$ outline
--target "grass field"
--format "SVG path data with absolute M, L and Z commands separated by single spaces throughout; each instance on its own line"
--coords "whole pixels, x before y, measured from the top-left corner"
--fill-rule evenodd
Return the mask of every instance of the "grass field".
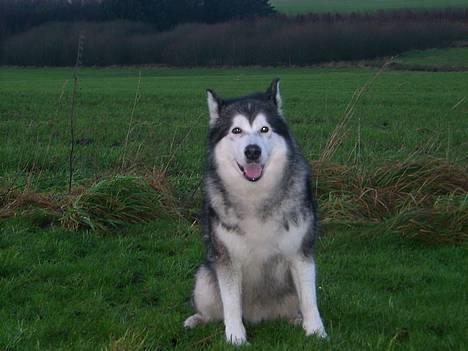
M 441 66 L 464 67 L 468 67 L 468 47 L 462 47 L 460 48 L 449 48 L 424 50 L 420 51 L 417 50 L 408 52 L 398 57 L 397 62 L 399 62 L 410 65 L 424 65 Z
M 468 7 L 466 0 L 379 0 L 306 0 L 272 0 L 271 2 L 278 11 L 289 14 L 298 14 L 310 12 L 361 12 L 382 10 L 405 9 L 420 9 L 460 7 Z
M 67 350 L 154 350 L 225 349 L 222 323 L 214 323 L 192 331 L 183 331 L 182 322 L 191 312 L 189 303 L 193 273 L 202 258 L 203 250 L 198 226 L 185 219 L 168 216 L 144 225 L 134 225 L 116 232 L 70 231 L 58 226 L 47 227 L 36 216 L 24 215 L 0 220 L 0 350 L 54 349 Z M 238 95 L 265 88 L 273 77 L 280 76 L 286 115 L 309 160 L 317 159 L 356 90 L 375 76 L 376 70 L 319 68 L 299 69 L 248 68 L 244 69 L 142 69 L 140 80 L 138 68 L 108 68 L 104 69 L 82 69 L 77 100 L 75 189 L 114 174 L 147 175 L 164 168 L 175 195 L 181 202 L 195 194 L 194 208 L 199 207 L 197 187 L 202 174 L 207 120 L 204 88 L 213 88 L 221 95 Z M 301 329 L 280 320 L 246 328 L 254 350 L 324 349 L 331 350 L 462 350 L 466 347 L 467 271 L 466 246 L 422 244 L 392 233 L 386 224 L 377 223 L 357 226 L 328 226 L 317 247 L 319 271 L 319 304 L 330 338 L 327 342 L 305 337 Z M 414 154 L 439 157 L 467 166 L 468 131 L 468 72 L 434 72 L 385 71 L 377 77 L 357 103 L 346 134 L 332 161 L 367 168 L 406 158 Z M 72 69 L 34 69 L 0 68 L 0 190 L 15 187 L 29 191 L 47 191 L 62 194 L 66 191 L 69 138 L 68 121 L 72 83 Z
M 206 122 L 205 89 L 210 86 L 222 95 L 233 96 L 265 88 L 273 77 L 281 76 L 287 116 L 309 159 L 317 159 L 330 134 L 342 116 L 355 90 L 372 78 L 376 71 L 361 69 L 315 69 L 146 69 L 142 71 L 141 84 L 126 152 L 132 157 L 124 161 L 124 170 L 142 170 L 165 166 L 170 161 L 170 175 L 177 175 L 177 181 L 198 182 L 203 165 Z M 466 103 L 458 104 L 467 96 L 467 74 L 463 72 L 436 73 L 389 71 L 379 77 L 355 108 L 355 117 L 351 120 L 349 132 L 334 160 L 340 162 L 348 162 L 357 156 L 352 153 L 357 141 L 361 139 L 361 162 L 374 163 L 384 159 L 403 159 L 416 150 L 432 144 L 431 154 L 455 160 L 466 160 L 465 152 L 467 136 Z M 30 179 L 36 181 L 40 188 L 60 187 L 66 180 L 66 170 L 68 162 L 69 132 L 68 126 L 69 100 L 72 82 L 70 69 L 12 69 L 1 69 L 0 91 L 1 95 L 1 131 L 2 142 L 0 171 L 5 180 Z M 82 69 L 77 105 L 76 156 L 77 181 L 113 174 L 121 168 L 127 133 L 138 84 L 139 71 L 135 69 Z

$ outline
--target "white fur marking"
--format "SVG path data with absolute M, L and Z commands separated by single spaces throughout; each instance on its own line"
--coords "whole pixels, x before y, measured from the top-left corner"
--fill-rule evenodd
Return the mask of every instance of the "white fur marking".
M 282 106 L 283 106 L 282 99 L 280 92 L 280 81 L 278 81 L 276 85 L 276 94 L 275 98 L 277 106 L 277 110 L 280 116 L 282 116 L 284 119 L 283 115 L 283 113 Z
M 209 124 L 212 126 L 216 121 L 219 117 L 219 108 L 218 103 L 213 95 L 209 90 L 207 93 L 207 99 L 209 112 L 210 118 Z

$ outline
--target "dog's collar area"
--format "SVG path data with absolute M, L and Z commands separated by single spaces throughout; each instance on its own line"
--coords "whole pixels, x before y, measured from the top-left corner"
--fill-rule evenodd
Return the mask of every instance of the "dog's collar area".
M 241 165 L 236 161 L 237 165 L 239 168 L 245 179 L 246 179 L 251 182 L 255 182 L 259 180 L 262 177 L 263 173 L 263 169 L 264 167 L 258 163 L 250 163 L 245 166 L 245 167 Z

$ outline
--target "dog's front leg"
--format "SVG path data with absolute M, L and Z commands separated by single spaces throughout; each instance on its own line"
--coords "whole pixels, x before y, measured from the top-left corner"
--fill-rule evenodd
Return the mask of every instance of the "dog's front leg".
M 318 309 L 316 295 L 315 263 L 313 257 L 305 257 L 299 255 L 291 260 L 291 271 L 298 296 L 303 320 L 303 327 L 307 335 L 311 335 L 315 334 L 321 337 L 327 337 Z
M 241 345 L 246 343 L 246 333 L 245 328 L 242 322 L 241 288 L 242 284 L 242 275 L 240 267 L 236 267 L 230 264 L 225 265 L 220 265 L 216 270 L 223 307 L 223 312 L 225 328 L 225 332 L 227 341 L 235 345 Z

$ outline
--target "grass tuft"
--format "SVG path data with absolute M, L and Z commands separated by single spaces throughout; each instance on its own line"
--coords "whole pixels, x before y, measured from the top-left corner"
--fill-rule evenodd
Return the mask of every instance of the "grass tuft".
M 391 191 L 398 193 L 409 193 L 434 196 L 445 195 L 452 193 L 459 194 L 463 194 L 468 192 L 468 175 L 467 168 L 448 161 L 444 159 L 430 158 L 400 162 L 388 163 L 377 169 L 371 177 L 371 182 L 376 186 L 382 188 L 387 188 Z
M 399 233 L 403 236 L 422 241 L 429 244 L 444 243 L 458 244 L 468 241 L 468 199 L 465 195 L 460 201 L 454 201 L 452 197 L 446 205 L 436 202 L 432 208 L 413 208 L 403 212 L 395 217 L 391 222 L 391 229 Z
M 41 209 L 50 213 L 59 213 L 60 209 L 63 205 L 63 198 L 57 195 L 46 193 L 40 193 L 29 191 L 6 191 L 4 192 L 0 192 L 0 219 L 14 217 L 25 212 L 30 212 L 34 209 Z
M 427 234 L 424 238 L 436 242 L 460 242 L 467 241 L 466 226 L 468 222 L 466 202 L 457 201 L 458 207 L 454 205 L 454 200 L 443 200 L 465 198 L 468 191 L 468 173 L 466 168 L 442 159 L 425 158 L 416 160 L 389 162 L 372 170 L 352 166 L 336 165 L 326 162 L 317 161 L 312 165 L 316 171 L 313 181 L 316 195 L 319 202 L 324 224 L 338 224 L 375 223 L 395 218 L 395 223 L 391 226 L 409 237 L 423 238 L 423 232 Z
M 144 223 L 156 218 L 163 213 L 162 195 L 141 178 L 137 177 L 123 176 L 118 176 L 110 179 L 101 181 L 79 196 L 76 199 L 63 215 L 61 222 L 65 228 L 75 230 L 82 228 L 104 231 L 118 228 L 134 223 Z
M 145 344 L 148 335 L 137 332 L 133 332 L 127 329 L 122 337 L 114 338 L 112 339 L 107 347 L 103 348 L 104 351 L 137 351 L 146 349 Z
M 468 172 L 466 168 L 446 160 L 427 158 L 389 162 L 372 169 L 355 165 L 349 166 L 323 161 L 313 161 L 315 194 L 320 206 L 322 223 L 345 225 L 390 222 L 392 230 L 400 232 L 406 237 L 422 239 L 423 241 L 460 243 L 467 240 L 467 227 L 468 220 L 466 198 L 468 191 Z M 55 195 L 44 193 L 9 191 L 0 196 L 0 218 L 14 217 L 20 214 L 33 224 L 42 228 L 53 225 L 61 225 L 69 230 L 88 229 L 100 231 L 109 231 L 135 223 L 144 223 L 165 215 L 192 220 L 191 210 L 200 206 L 199 201 L 185 201 L 174 196 L 165 172 L 154 169 L 144 177 L 118 176 L 104 180 L 87 189 L 76 187 L 71 195 Z
M 365 216 L 362 210 L 361 205 L 352 195 L 343 194 L 341 195 L 333 192 L 328 194 L 328 196 L 323 196 L 319 198 L 321 217 L 321 222 L 324 224 L 340 224 L 349 225 L 365 223 L 371 221 L 367 216 Z

